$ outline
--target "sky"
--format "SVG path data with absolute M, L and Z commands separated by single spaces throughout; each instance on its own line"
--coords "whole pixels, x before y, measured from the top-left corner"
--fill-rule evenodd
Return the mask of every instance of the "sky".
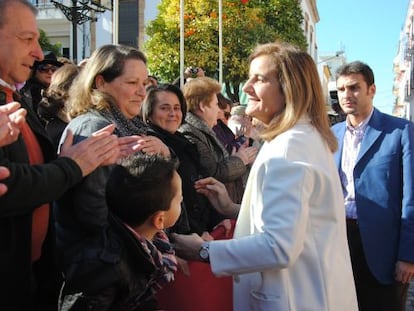
M 316 0 L 320 19 L 316 26 L 316 35 L 318 46 L 318 51 L 320 55 L 341 50 L 345 50 L 345 55 L 348 62 L 358 60 L 365 62 L 373 69 L 376 86 L 376 93 L 373 105 L 383 112 L 391 114 L 395 98 L 392 93 L 393 79 L 393 61 L 397 54 L 400 34 L 405 21 L 409 0 Z

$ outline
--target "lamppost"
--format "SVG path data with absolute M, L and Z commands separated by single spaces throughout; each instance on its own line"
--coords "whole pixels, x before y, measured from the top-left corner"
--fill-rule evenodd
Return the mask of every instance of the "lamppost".
M 328 58 L 324 58 L 317 62 L 319 63 L 316 64 L 319 64 L 327 62 L 340 56 L 344 54 L 345 52 L 342 50 L 340 50 L 335 52 L 335 55 L 327 57 Z
M 51 0 L 55 7 L 61 10 L 69 22 L 70 21 L 72 24 L 72 58 L 75 63 L 77 62 L 77 25 L 80 25 L 88 21 L 97 21 L 97 17 L 91 16 L 91 13 L 97 13 L 95 12 L 103 13 L 106 8 L 99 6 L 99 2 L 81 1 L 75 0 L 71 0 L 71 6 L 64 5 L 62 0 Z M 94 7 L 90 6 L 94 4 Z

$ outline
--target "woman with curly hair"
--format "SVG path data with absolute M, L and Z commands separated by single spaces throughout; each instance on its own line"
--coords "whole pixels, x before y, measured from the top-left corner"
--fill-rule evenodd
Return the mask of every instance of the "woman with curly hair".
M 71 64 L 66 64 L 58 69 L 52 76 L 51 83 L 48 88 L 43 92 L 43 96 L 39 104 L 38 113 L 41 118 L 45 121 L 45 128 L 56 149 L 57 149 L 60 138 L 64 130 L 70 119 L 65 104 L 69 96 L 69 89 L 80 70 L 78 66 Z

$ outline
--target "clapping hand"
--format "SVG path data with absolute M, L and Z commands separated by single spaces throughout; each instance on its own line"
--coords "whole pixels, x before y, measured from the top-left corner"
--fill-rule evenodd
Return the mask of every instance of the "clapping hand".
M 0 147 L 5 146 L 12 143 L 17 140 L 18 136 L 20 133 L 20 129 L 23 123 L 25 122 L 26 110 L 22 108 L 20 108 L 20 104 L 17 102 L 12 102 L 5 105 L 0 106 Z

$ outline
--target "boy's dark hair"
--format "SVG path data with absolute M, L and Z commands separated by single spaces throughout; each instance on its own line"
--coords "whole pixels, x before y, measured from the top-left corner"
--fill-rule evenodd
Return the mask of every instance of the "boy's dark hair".
M 172 186 L 172 181 L 174 173 L 179 165 L 177 159 L 167 159 L 159 155 L 135 155 L 123 159 L 120 164 L 114 167 L 109 177 L 106 187 L 106 199 L 109 210 L 123 222 L 132 227 L 138 226 L 142 224 L 154 213 L 161 210 L 168 210 L 174 195 L 174 190 Z
M 361 74 L 364 78 L 364 80 L 367 84 L 369 86 L 373 85 L 375 82 L 374 78 L 374 74 L 371 68 L 366 64 L 360 61 L 353 61 L 355 62 L 348 63 L 341 66 L 336 70 L 336 80 L 338 80 L 339 76 L 345 76 L 353 74 Z

